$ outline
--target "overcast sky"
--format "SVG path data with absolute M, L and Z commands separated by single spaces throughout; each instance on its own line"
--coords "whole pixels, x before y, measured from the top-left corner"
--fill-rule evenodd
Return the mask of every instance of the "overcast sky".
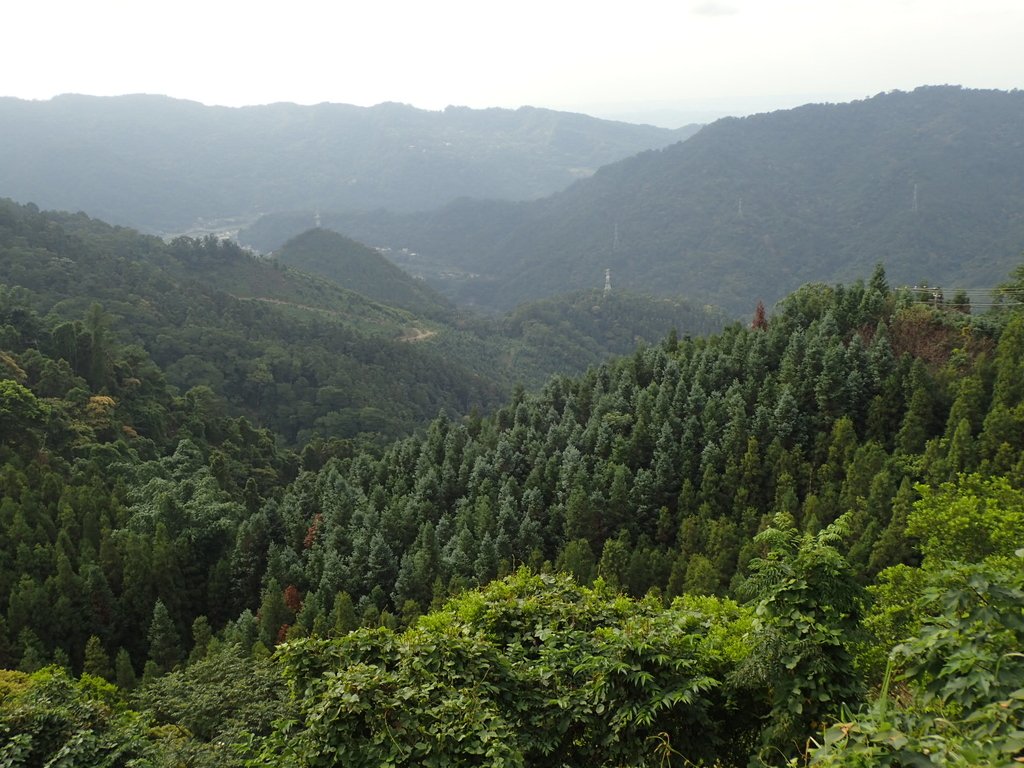
M 27 0 L 4 4 L 0 50 L 0 95 L 41 99 L 68 92 L 101 95 L 153 93 L 230 106 L 287 101 L 308 104 L 326 101 L 365 105 L 394 100 L 433 110 L 452 104 L 476 107 L 533 105 L 670 125 L 728 114 L 745 114 L 815 101 L 846 101 L 888 90 L 947 83 L 971 87 L 1009 89 L 1024 86 L 1024 0 L 636 0 L 615 2 L 564 0 L 429 0 L 407 1 L 218 0 Z

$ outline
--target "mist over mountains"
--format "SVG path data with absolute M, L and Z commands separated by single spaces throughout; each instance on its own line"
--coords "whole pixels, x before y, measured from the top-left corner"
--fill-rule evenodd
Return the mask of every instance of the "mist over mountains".
M 882 262 L 895 283 L 937 282 L 946 286 L 991 287 L 1012 268 L 1024 247 L 1024 93 L 927 87 L 909 93 L 892 92 L 854 103 L 816 105 L 712 123 L 688 140 L 617 162 L 545 199 L 527 203 L 459 200 L 437 211 L 403 215 L 382 212 L 323 216 L 326 224 L 364 242 L 416 253 L 402 264 L 430 280 L 455 300 L 501 310 L 527 299 L 601 283 L 605 268 L 611 268 L 616 286 L 668 295 L 684 295 L 746 313 L 758 298 L 773 302 L 805 282 L 853 280 Z M 268 250 L 303 224 L 284 214 L 265 218 L 241 235 L 243 241 Z
M 105 98 L 66 96 L 42 103 L 0 99 L 0 190 L 18 200 L 75 210 L 155 232 L 237 232 L 240 242 L 267 253 L 319 223 L 374 248 L 457 303 L 501 312 L 525 301 L 600 287 L 609 268 L 616 288 L 687 298 L 746 314 L 759 298 L 771 303 L 806 282 L 855 280 L 881 261 L 896 284 L 938 283 L 947 288 L 991 287 L 1010 270 L 1024 247 L 1024 97 L 1020 92 L 980 91 L 938 85 L 841 104 L 818 104 L 742 118 L 725 118 L 703 128 L 669 131 L 532 108 L 428 112 L 395 103 L 366 108 L 327 104 L 307 108 L 288 104 L 232 109 L 148 96 Z
M 49 208 L 80 210 L 105 220 L 160 234 L 226 228 L 268 212 L 299 209 L 409 211 L 436 208 L 460 196 L 529 199 L 551 194 L 606 164 L 650 148 L 664 146 L 694 133 L 696 125 L 676 131 L 596 119 L 584 115 L 525 107 L 516 110 L 451 107 L 437 113 L 390 102 L 367 108 L 341 104 L 302 106 L 287 103 L 239 108 L 215 107 L 159 96 L 97 97 L 66 95 L 42 103 L 0 97 L 0 189 L 3 195 Z

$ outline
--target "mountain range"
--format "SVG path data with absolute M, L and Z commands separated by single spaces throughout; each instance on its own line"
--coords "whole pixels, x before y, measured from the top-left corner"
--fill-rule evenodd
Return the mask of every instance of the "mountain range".
M 393 103 L 364 108 L 337 105 L 216 108 L 159 97 L 60 97 L 45 103 L 0 99 L 0 193 L 57 207 L 75 209 L 154 232 L 236 231 L 239 242 L 266 253 L 318 224 L 373 247 L 419 280 L 417 292 L 431 288 L 458 304 L 505 312 L 520 303 L 601 286 L 609 269 L 615 290 L 685 297 L 699 305 L 719 305 L 734 314 L 748 314 L 759 299 L 770 304 L 806 282 L 854 281 L 882 263 L 895 284 L 936 284 L 946 290 L 990 288 L 1016 265 L 1024 246 L 1024 93 L 937 86 L 887 93 L 845 104 L 818 104 L 672 131 L 537 109 L 424 111 Z
M 617 286 L 668 295 L 683 295 L 740 312 L 749 312 L 759 298 L 771 304 L 806 281 L 850 281 L 882 262 L 896 285 L 930 281 L 947 289 L 991 287 L 1016 265 L 1024 248 L 1024 92 L 980 91 L 941 86 L 889 93 L 846 104 L 821 104 L 712 123 L 685 141 L 616 162 L 546 198 L 529 202 L 459 200 L 435 211 L 404 214 L 389 212 L 323 214 L 325 224 L 367 243 L 390 248 L 403 267 L 426 278 L 458 302 L 503 310 L 529 299 L 600 284 L 608 267 Z M 266 217 L 240 235 L 241 241 L 269 251 L 303 224 L 292 213 Z
M 430 210 L 461 196 L 528 200 L 555 192 L 607 163 L 690 136 L 699 126 L 674 130 L 595 119 L 584 115 L 533 108 L 475 110 L 458 106 L 431 112 L 392 102 L 366 108 L 341 104 L 298 105 L 285 103 L 239 108 L 215 107 L 159 96 L 140 95 L 113 97 L 67 95 L 40 102 L 0 97 L 0 195 L 50 208 L 84 212 L 110 222 L 160 234 L 201 233 L 235 228 L 263 213 L 301 209 L 311 211 L 303 230 L 313 225 L 314 210 Z

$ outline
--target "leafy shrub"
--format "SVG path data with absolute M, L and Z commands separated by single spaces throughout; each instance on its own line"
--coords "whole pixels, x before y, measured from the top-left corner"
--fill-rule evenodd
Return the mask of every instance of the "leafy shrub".
M 611 593 L 600 581 L 594 590 L 578 586 L 567 576 L 535 575 L 523 571 L 464 596 L 398 635 L 386 629 L 363 629 L 339 640 L 303 640 L 283 646 L 280 655 L 302 713 L 297 721 L 282 723 L 263 756 L 267 766 L 284 760 L 302 766 L 486 765 L 490 766 L 649 765 L 672 753 L 693 761 L 723 759 L 737 746 L 752 743 L 748 721 L 728 715 L 736 706 L 723 679 L 747 651 L 740 638 L 752 627 L 750 613 L 736 604 L 711 598 L 677 601 L 667 610 L 655 599 L 636 601 Z
M 817 766 L 973 766 L 979 768 L 1011 765 L 1024 759 L 1024 635 L 1024 549 L 1016 557 L 992 559 L 984 563 L 958 566 L 932 574 L 916 609 L 932 618 L 924 620 L 920 633 L 893 649 L 893 661 L 907 665 L 903 678 L 912 695 L 906 704 L 894 704 L 889 698 L 887 685 L 873 704 L 859 714 L 826 730 L 811 763 Z

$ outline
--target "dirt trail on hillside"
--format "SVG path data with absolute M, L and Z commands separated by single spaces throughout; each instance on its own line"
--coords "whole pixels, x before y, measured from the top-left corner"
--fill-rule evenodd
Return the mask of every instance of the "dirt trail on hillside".
M 424 330 L 417 328 L 412 328 L 398 340 L 405 342 L 420 342 L 431 338 L 437 335 L 437 331 L 433 330 Z

